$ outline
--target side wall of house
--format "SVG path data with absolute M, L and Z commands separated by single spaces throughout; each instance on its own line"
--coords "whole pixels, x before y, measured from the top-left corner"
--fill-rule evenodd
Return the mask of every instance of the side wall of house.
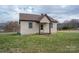
M 51 33 L 56 33 L 57 31 L 57 23 L 53 23 L 53 27 L 51 29 Z
M 29 27 L 29 21 L 21 21 L 20 24 L 20 31 L 21 35 L 24 35 L 37 33 L 39 32 L 39 27 L 38 29 L 39 25 L 35 22 L 32 22 L 32 26 L 34 27 L 30 28 Z

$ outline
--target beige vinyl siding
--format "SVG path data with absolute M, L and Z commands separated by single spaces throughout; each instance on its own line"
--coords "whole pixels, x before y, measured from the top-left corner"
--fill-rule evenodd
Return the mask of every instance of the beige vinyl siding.
M 54 26 L 51 28 L 51 33 L 57 32 L 57 23 L 53 23 L 52 25 Z
M 34 27 L 30 28 L 29 27 L 29 21 L 21 21 L 20 24 L 20 33 L 23 35 L 28 34 L 32 34 L 40 32 L 39 31 L 39 26 L 36 22 L 32 22 L 32 26 Z
M 40 22 L 43 23 L 50 23 L 50 22 L 47 17 L 44 17 L 43 20 L 42 18 Z
M 49 23 L 48 23 L 44 25 L 44 33 L 49 33 Z
M 42 25 L 44 26 L 42 27 L 44 27 L 43 30 L 40 30 L 41 33 L 49 33 L 49 24 L 50 22 L 47 17 L 43 17 L 45 18 L 41 19 L 40 23 L 46 23 Z

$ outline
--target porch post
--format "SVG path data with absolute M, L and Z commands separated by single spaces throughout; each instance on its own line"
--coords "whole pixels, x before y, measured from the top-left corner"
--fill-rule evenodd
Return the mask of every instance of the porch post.
M 51 21 L 49 24 L 49 34 L 51 34 Z
M 40 33 L 40 21 L 39 23 L 39 35 Z

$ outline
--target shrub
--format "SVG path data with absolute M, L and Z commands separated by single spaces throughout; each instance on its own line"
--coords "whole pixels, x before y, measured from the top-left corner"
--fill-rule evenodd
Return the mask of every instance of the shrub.
M 73 27 L 64 26 L 62 29 L 64 30 L 73 29 L 75 28 Z

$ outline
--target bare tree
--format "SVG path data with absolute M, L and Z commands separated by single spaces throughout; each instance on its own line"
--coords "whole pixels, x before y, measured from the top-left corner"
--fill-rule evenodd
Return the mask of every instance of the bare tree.
M 69 21 L 67 20 L 62 23 L 58 24 L 58 29 L 75 29 L 79 28 L 79 19 L 72 19 Z
M 9 21 L 11 22 L 7 22 L 4 30 L 7 32 L 18 32 L 19 30 L 19 23 L 16 21 Z

